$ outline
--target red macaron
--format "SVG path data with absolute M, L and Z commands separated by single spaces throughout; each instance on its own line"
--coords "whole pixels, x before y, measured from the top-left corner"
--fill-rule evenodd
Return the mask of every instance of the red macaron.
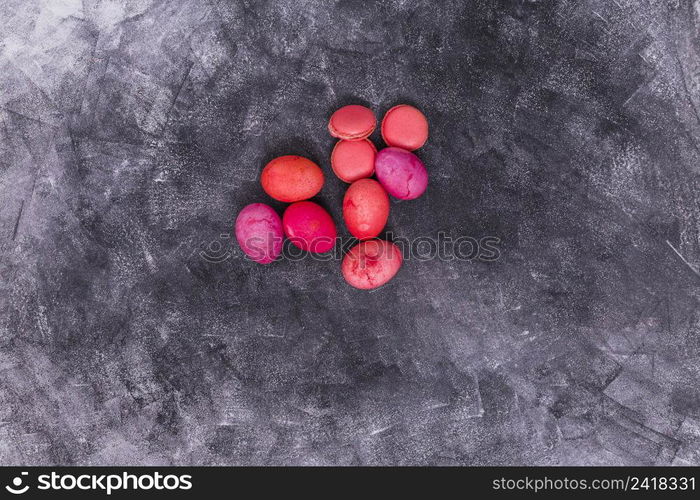
M 342 140 L 337 142 L 331 154 L 331 165 L 332 169 L 338 178 L 347 183 L 351 183 L 360 179 L 370 177 L 374 172 L 374 166 L 377 150 L 373 143 L 367 139 L 355 141 Z
M 372 110 L 364 106 L 358 105 L 348 105 L 342 107 L 333 113 L 329 121 L 328 128 L 330 134 L 334 137 L 351 141 L 364 139 L 370 135 L 376 128 L 376 118 Z
M 382 121 L 381 128 L 381 133 L 384 140 L 388 146 L 401 148 L 409 151 L 413 151 L 423 146 L 428 138 L 428 123 L 424 114 L 413 106 L 403 104 L 391 108 L 385 115 Z

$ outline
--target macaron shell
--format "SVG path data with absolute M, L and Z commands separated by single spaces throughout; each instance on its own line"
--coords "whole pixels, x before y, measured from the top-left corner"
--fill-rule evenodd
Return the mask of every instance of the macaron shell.
M 338 178 L 347 183 L 351 183 L 360 179 L 370 177 L 374 172 L 374 164 L 377 150 L 373 143 L 367 139 L 353 141 L 341 140 L 337 142 L 333 149 L 331 156 L 331 165 L 332 169 Z
M 273 159 L 265 166 L 261 175 L 261 184 L 265 192 L 274 199 L 284 202 L 295 202 L 310 198 L 319 193 L 324 183 L 324 176 L 320 167 L 312 161 L 304 157 L 293 155 L 287 155 Z
M 381 133 L 384 140 L 387 145 L 413 151 L 423 146 L 427 140 L 429 132 L 427 120 L 424 114 L 413 106 L 403 104 L 391 108 L 385 115 L 382 121 L 381 128 Z
M 360 140 L 369 136 L 376 129 L 376 118 L 372 110 L 364 106 L 358 105 L 347 105 L 335 111 L 331 116 L 328 126 L 328 130 L 333 137 L 348 140 Z
M 283 215 L 282 222 L 284 233 L 293 245 L 303 250 L 316 253 L 325 253 L 334 247 L 337 234 L 335 223 L 329 213 L 322 207 L 314 202 L 306 201 L 301 201 L 288 206 Z

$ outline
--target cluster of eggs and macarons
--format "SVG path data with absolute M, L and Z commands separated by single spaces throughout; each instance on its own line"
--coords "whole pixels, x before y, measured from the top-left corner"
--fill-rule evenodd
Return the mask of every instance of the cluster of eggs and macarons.
M 427 189 L 428 175 L 424 163 L 412 152 L 424 145 L 428 138 L 428 122 L 423 113 L 413 106 L 402 104 L 388 110 L 381 123 L 381 135 L 388 147 L 379 151 L 368 137 L 375 131 L 377 121 L 371 109 L 360 105 L 347 105 L 334 112 L 329 120 L 328 129 L 331 135 L 339 139 L 331 153 L 331 167 L 337 178 L 350 184 L 343 199 L 343 216 L 347 229 L 359 242 L 344 256 L 341 271 L 346 282 L 357 289 L 373 289 L 385 284 L 393 278 L 401 267 L 403 257 L 399 248 L 391 242 L 377 238 L 386 225 L 390 209 L 389 196 L 403 200 L 417 199 Z M 334 248 L 337 234 L 336 226 L 330 214 L 322 207 L 309 199 L 319 193 L 324 184 L 324 173 L 317 164 L 303 156 L 288 155 L 274 158 L 265 166 L 261 175 L 261 184 L 264 191 L 274 199 L 291 204 L 286 208 L 281 219 L 271 206 L 261 203 L 253 203 L 243 208 L 236 219 L 235 232 L 237 240 L 244 253 L 254 261 L 263 264 L 271 263 L 281 254 L 285 235 L 296 247 L 308 252 L 325 253 Z

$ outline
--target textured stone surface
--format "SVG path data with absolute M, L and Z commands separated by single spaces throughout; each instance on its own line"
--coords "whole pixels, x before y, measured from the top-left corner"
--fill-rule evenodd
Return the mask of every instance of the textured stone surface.
M 0 0 L 0 464 L 699 464 L 700 456 L 700 195 L 700 2 L 687 0 L 507 1 L 307 1 Z M 245 204 L 267 200 L 257 180 L 264 163 L 278 154 L 304 154 L 321 164 L 328 176 L 319 200 L 340 221 L 343 184 L 332 176 L 328 161 L 333 142 L 325 130 L 328 115 L 345 103 L 365 103 L 380 113 L 401 102 L 416 104 L 429 116 L 432 136 L 419 153 L 431 173 L 428 192 L 418 200 L 393 204 L 388 228 L 397 236 L 495 236 L 501 239 L 498 261 L 408 261 L 392 283 L 370 294 L 344 285 L 336 262 L 282 260 L 265 268 L 245 261 L 229 237 L 236 214 Z

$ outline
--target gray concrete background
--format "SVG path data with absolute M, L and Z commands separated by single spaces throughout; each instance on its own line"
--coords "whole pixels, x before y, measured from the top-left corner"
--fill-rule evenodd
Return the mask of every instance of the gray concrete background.
M 696 1 L 324 1 L 0 0 L 0 464 L 700 464 L 700 241 L 700 3 Z M 263 165 L 277 154 L 306 154 L 329 174 L 319 199 L 339 221 L 344 185 L 331 175 L 328 160 L 333 143 L 325 128 L 330 112 L 351 101 L 368 104 L 380 115 L 396 103 L 414 103 L 429 116 L 432 136 L 420 153 L 430 173 L 429 191 L 418 200 L 393 204 L 388 228 L 398 237 L 447 235 L 501 238 L 498 261 L 408 261 L 390 285 L 368 294 L 345 286 L 337 262 L 283 260 L 265 267 L 245 261 L 228 237 L 238 210 L 250 202 L 268 201 L 257 181 Z M 202 252 L 222 256 L 218 264 L 202 258 Z

